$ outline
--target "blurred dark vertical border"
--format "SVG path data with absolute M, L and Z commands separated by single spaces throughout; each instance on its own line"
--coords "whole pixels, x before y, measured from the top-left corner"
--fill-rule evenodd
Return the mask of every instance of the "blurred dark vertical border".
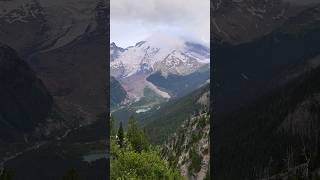
M 106 63 L 102 65 L 104 65 L 106 70 L 106 75 L 105 73 L 106 79 L 106 84 L 105 88 L 106 96 L 106 109 L 107 107 L 106 114 L 106 137 L 108 137 L 106 140 L 107 144 L 106 142 L 107 158 L 108 156 L 106 163 L 106 173 L 104 179 L 108 180 L 110 176 L 110 161 L 109 157 L 110 147 L 110 143 L 109 139 L 110 135 L 110 122 L 109 124 L 110 118 L 110 80 L 109 82 L 110 76 L 110 45 L 109 47 L 110 41 L 110 0 L 102 0 L 101 3 L 101 15 L 97 15 L 102 18 L 101 19 L 101 23 L 103 28 L 102 31 L 105 35 L 104 37 L 104 41 L 106 44 L 106 48 L 104 53 L 106 53 Z
M 213 28 L 212 29 L 213 24 L 211 18 L 212 20 L 213 14 L 213 1 L 210 1 L 210 63 L 211 61 L 210 66 L 210 137 L 209 141 L 210 145 L 210 178 L 213 179 L 214 175 L 214 156 L 213 158 L 214 152 L 214 108 L 214 73 L 215 69 L 214 52 L 214 47 Z
M 107 78 L 106 88 L 107 96 L 107 122 L 107 128 L 106 128 L 108 140 L 107 138 L 107 151 L 109 155 L 110 149 L 110 122 L 109 124 L 110 118 L 110 45 L 109 47 L 110 41 L 110 0 L 105 0 L 105 12 L 106 16 L 105 20 L 106 26 L 105 25 L 106 35 L 106 39 L 107 47 L 106 51 L 107 57 L 107 64 L 106 62 L 107 68 L 106 66 Z M 107 165 L 107 175 L 106 179 L 109 179 L 110 175 L 110 161 L 109 157 L 110 157 L 108 154 Z
M 233 1 L 213 0 L 211 4 L 211 100 L 211 160 L 211 179 L 319 179 L 320 146 L 319 139 L 320 126 L 319 122 L 320 110 L 320 88 L 319 84 L 320 64 L 320 50 L 319 46 L 320 34 L 320 1 L 307 1 L 285 0 L 261 1 L 255 0 Z
M 60 1 L 58 5 L 50 2 L 44 6 L 37 1 L 31 1 L 24 7 L 24 1 L 0 1 L 1 9 L 2 3 L 17 3 L 17 8 L 3 11 L 3 13 L 13 13 L 0 18 L 0 149 L 0 170 L 4 167 L 14 171 L 16 179 L 22 180 L 27 179 L 61 179 L 66 175 L 76 172 L 80 177 L 80 179 L 101 180 L 109 179 L 109 160 L 100 157 L 86 162 L 85 157 L 95 150 L 101 150 L 103 156 L 105 150 L 109 151 L 109 62 L 109 23 L 109 0 L 86 1 L 85 4 L 64 1 Z M 68 33 L 74 24 L 78 23 L 82 25 L 82 19 L 77 17 L 83 15 L 76 13 L 90 14 L 90 18 L 94 23 L 88 23 L 86 27 L 76 32 L 77 37 L 69 37 Z M 58 43 L 60 39 L 65 38 L 71 41 L 62 45 Z M 90 4 L 90 12 L 84 12 Z M 79 9 L 72 7 L 80 5 Z

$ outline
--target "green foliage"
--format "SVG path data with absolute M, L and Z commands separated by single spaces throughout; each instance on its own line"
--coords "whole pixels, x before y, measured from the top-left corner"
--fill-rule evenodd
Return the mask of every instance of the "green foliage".
M 116 160 L 111 160 L 111 179 L 116 179 L 120 177 L 126 179 L 147 179 L 145 180 L 154 179 L 171 179 L 173 180 L 178 179 L 182 179 L 179 174 L 179 173 L 170 169 L 168 163 L 164 160 L 162 160 L 158 152 L 154 151 L 150 151 L 146 152 L 144 151 L 140 153 L 134 151 L 125 151 L 121 152 Z
M 191 139 L 188 145 L 188 147 L 194 146 L 193 145 L 193 144 L 199 141 L 200 141 L 201 137 L 202 136 L 201 131 L 197 131 L 199 132 L 195 132 L 191 135 Z
M 80 177 L 77 171 L 75 170 L 77 169 L 72 168 L 71 169 L 67 171 L 63 178 L 63 180 L 80 180 Z
M 0 180 L 13 180 L 15 175 L 15 174 L 14 170 L 6 168 L 5 167 L 1 173 L 0 178 Z
M 161 144 L 168 139 L 168 135 L 174 133 L 179 128 L 183 121 L 184 121 L 192 115 L 198 112 L 201 108 L 201 104 L 197 103 L 200 97 L 205 93 L 209 91 L 209 85 L 206 85 L 195 91 L 181 98 L 175 99 L 163 105 L 160 109 L 147 115 L 141 119 L 142 122 L 149 122 L 145 124 L 146 133 L 148 136 L 151 143 L 156 144 Z M 149 120 L 152 119 L 152 121 Z
M 129 141 L 131 142 L 136 134 L 138 130 L 137 123 L 135 118 L 134 115 L 131 115 L 129 119 L 128 125 L 127 136 Z
M 126 107 L 121 107 L 121 106 L 113 111 L 113 116 L 117 119 L 115 120 L 120 120 L 124 123 L 124 128 L 127 128 L 128 121 L 132 114 L 135 114 L 135 118 L 137 119 L 137 122 L 144 124 L 151 119 L 144 119 L 147 121 L 145 122 L 141 119 L 143 118 L 148 114 L 155 111 L 160 106 L 162 106 L 162 104 L 167 102 L 167 99 L 159 95 L 155 92 L 149 88 L 144 88 L 144 96 L 139 99 L 139 100 L 125 106 Z M 136 113 L 137 111 L 142 109 L 150 109 L 146 112 L 140 113 Z M 117 126 L 119 122 L 116 121 Z
M 201 70 L 190 74 L 185 76 L 182 76 L 171 74 L 165 77 L 161 75 L 162 74 L 158 72 L 153 74 L 148 77 L 147 78 L 148 81 L 161 88 L 162 89 L 164 89 L 171 94 L 176 97 L 179 97 L 184 96 L 190 93 L 200 86 L 208 80 L 210 76 L 210 70 L 209 66 L 204 66 Z
M 140 152 L 143 150 L 147 150 L 148 148 L 148 143 L 144 133 L 141 129 L 138 128 L 136 120 L 134 116 L 132 115 L 129 120 L 129 123 L 127 133 L 127 137 L 128 139 L 135 151 Z
M 110 176 L 111 180 L 123 180 L 121 179 L 140 180 L 158 179 L 160 180 L 164 179 L 169 180 L 178 180 L 183 179 L 178 171 L 170 167 L 169 163 L 165 160 L 161 158 L 160 148 L 155 146 L 150 146 L 146 140 L 146 138 L 142 130 L 137 126 L 135 118 L 132 115 L 129 122 L 128 130 L 125 137 L 123 137 L 123 145 L 121 148 L 117 141 L 116 137 L 111 137 L 111 145 L 110 160 L 111 164 L 110 166 L 111 172 Z M 122 127 L 122 122 L 119 126 Z M 141 148 L 143 147 L 150 147 L 148 148 Z M 121 133 L 125 134 L 124 132 Z M 118 137 L 119 139 L 119 132 Z
M 122 122 L 120 122 L 120 126 L 119 127 L 117 137 L 118 135 L 118 143 L 121 149 L 123 147 L 124 137 L 124 133 L 123 129 Z
M 176 167 L 178 159 L 177 161 L 177 159 L 171 150 L 170 152 L 169 150 L 168 158 L 168 162 L 170 167 L 172 168 Z
M 197 128 L 201 129 L 205 127 L 207 125 L 207 121 L 210 119 L 206 116 L 201 116 L 198 121 Z
M 110 117 L 110 136 L 115 136 L 116 135 L 115 122 L 114 116 L 111 114 Z
M 189 172 L 193 172 L 198 173 L 200 171 L 201 167 L 202 157 L 193 149 L 195 148 L 191 148 L 189 153 L 190 153 L 191 164 L 190 165 L 188 168 Z

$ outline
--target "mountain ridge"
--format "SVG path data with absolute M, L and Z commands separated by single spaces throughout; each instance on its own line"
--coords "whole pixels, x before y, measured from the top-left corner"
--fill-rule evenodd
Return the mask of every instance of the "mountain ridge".
M 163 33 L 155 34 L 146 39 L 124 49 L 124 48 L 119 47 L 114 43 L 110 43 L 111 50 L 110 54 L 111 60 L 110 67 L 111 75 L 117 79 L 126 91 L 131 101 L 138 101 L 145 96 L 144 92 L 145 88 L 149 88 L 159 95 L 166 99 L 184 95 L 185 94 L 194 90 L 205 82 L 209 77 L 209 73 L 203 73 L 204 81 L 199 82 L 195 87 L 191 86 L 187 88 L 190 89 L 185 93 L 181 93 L 164 86 L 164 83 L 156 83 L 154 80 L 162 78 L 166 81 L 166 79 L 170 79 L 174 76 L 180 77 L 180 79 L 187 79 L 191 83 L 197 80 L 189 77 L 198 76 L 197 73 L 206 67 L 209 67 L 210 57 L 209 47 L 198 43 L 187 41 L 184 39 Z M 157 77 L 150 81 L 150 77 Z M 160 77 L 156 74 L 160 73 Z M 187 84 L 183 80 L 182 83 Z

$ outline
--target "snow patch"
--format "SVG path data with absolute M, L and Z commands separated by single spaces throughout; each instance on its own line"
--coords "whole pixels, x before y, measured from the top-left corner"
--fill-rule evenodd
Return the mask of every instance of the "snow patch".
M 142 108 L 144 109 L 140 109 L 136 110 L 136 113 L 140 114 L 138 113 L 143 113 L 148 111 L 152 109 L 150 108 Z

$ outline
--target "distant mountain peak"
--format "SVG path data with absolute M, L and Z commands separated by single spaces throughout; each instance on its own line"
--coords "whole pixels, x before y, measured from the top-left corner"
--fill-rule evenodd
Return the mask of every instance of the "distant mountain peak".
M 137 43 L 136 44 L 135 46 L 139 47 L 145 43 L 147 42 L 145 41 L 141 41 Z
M 133 46 L 129 47 L 124 50 L 120 52 L 117 48 L 114 43 L 111 43 L 111 53 L 113 58 L 111 63 L 112 75 L 118 78 L 123 78 L 128 77 L 137 73 L 142 69 L 147 69 L 149 70 L 144 72 L 152 73 L 154 71 L 160 71 L 165 74 L 170 73 L 178 74 L 183 73 L 189 73 L 193 72 L 199 67 L 210 62 L 209 59 L 209 48 L 203 45 L 193 42 L 187 41 L 180 37 L 169 34 L 163 33 L 155 33 L 144 40 L 137 43 Z M 118 61 L 114 61 L 115 58 Z
M 147 78 L 153 74 L 157 73 L 166 79 L 169 75 L 182 76 L 186 76 L 200 71 L 202 67 L 207 66 L 210 62 L 210 52 L 208 47 L 197 43 L 188 41 L 185 39 L 171 34 L 161 33 L 155 33 L 144 40 L 136 43 L 135 45 L 122 50 L 115 46 L 110 49 L 111 59 L 110 67 L 111 71 L 111 75 L 115 77 L 123 86 L 130 96 L 139 98 L 144 96 L 144 91 L 145 87 L 150 87 L 155 91 L 162 95 L 161 91 L 155 87 L 153 83 L 148 82 Z M 132 83 L 133 80 L 137 83 Z

